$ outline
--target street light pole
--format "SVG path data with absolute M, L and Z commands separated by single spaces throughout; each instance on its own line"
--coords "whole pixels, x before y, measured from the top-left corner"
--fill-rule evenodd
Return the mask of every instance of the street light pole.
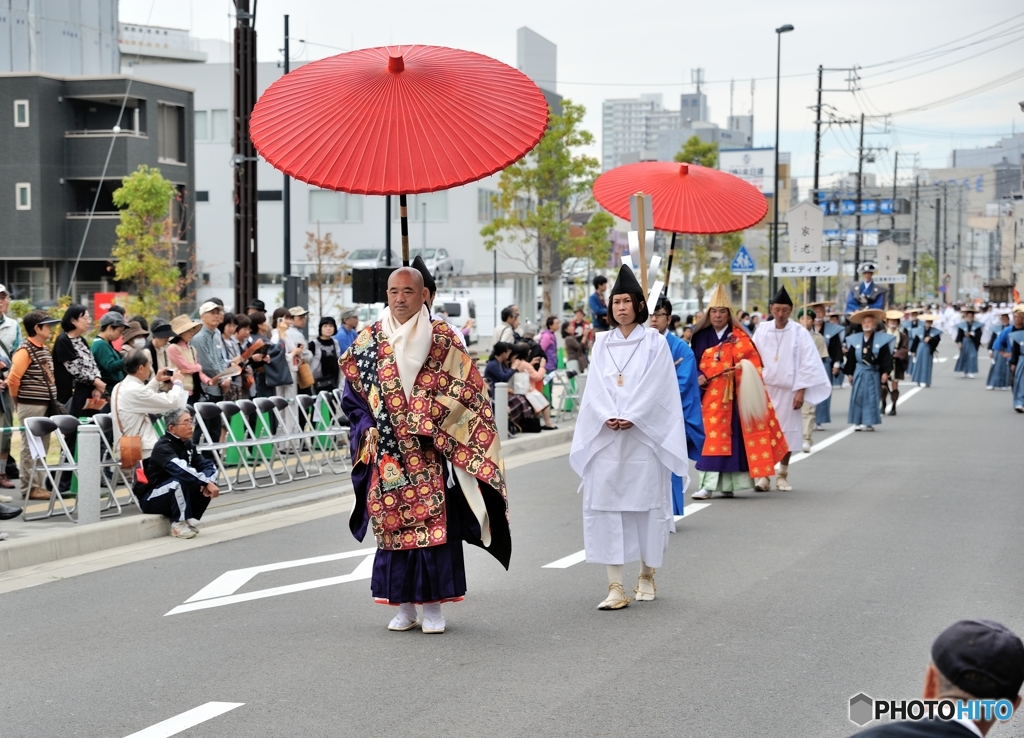
M 772 242 L 769 264 L 770 294 L 769 301 L 776 291 L 776 279 L 774 275 L 774 265 L 778 258 L 779 204 L 779 147 L 780 103 L 781 61 L 781 34 L 794 31 L 794 25 L 786 24 L 776 29 L 777 39 L 777 69 L 776 102 L 775 138 L 774 159 L 773 212 Z

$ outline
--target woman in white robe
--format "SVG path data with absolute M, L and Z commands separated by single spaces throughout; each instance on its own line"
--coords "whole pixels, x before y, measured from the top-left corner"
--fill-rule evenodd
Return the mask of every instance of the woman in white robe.
M 669 535 L 674 529 L 671 495 L 671 473 L 681 476 L 684 492 L 688 484 L 688 465 L 684 418 L 670 349 L 659 333 L 644 327 L 649 315 L 640 287 L 630 269 L 624 265 L 609 296 L 609 321 L 613 330 L 597 335 L 570 456 L 570 465 L 582 478 L 585 552 L 588 562 L 606 564 L 609 582 L 608 595 L 597 609 L 620 609 L 630 604 L 622 585 L 623 565 L 640 559 L 641 569 L 634 595 L 637 601 L 655 600 L 654 572 L 661 566 Z

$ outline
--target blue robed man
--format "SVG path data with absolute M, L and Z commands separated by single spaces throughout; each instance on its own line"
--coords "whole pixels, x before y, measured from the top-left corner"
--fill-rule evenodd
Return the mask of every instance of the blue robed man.
M 672 313 L 672 303 L 663 297 L 658 300 L 650 321 L 651 327 L 660 332 L 667 340 L 675 367 L 684 416 L 688 458 L 695 461 L 699 458 L 705 439 L 695 356 L 687 343 L 667 330 Z M 672 474 L 672 487 L 673 514 L 682 516 L 684 504 L 682 477 Z
M 904 312 L 908 317 L 902 321 L 901 326 L 907 333 L 910 344 L 914 343 L 915 338 L 920 338 L 924 332 L 924 325 L 920 318 L 920 314 L 924 311 L 918 308 L 909 308 Z M 907 371 L 908 375 L 913 375 L 916 355 L 912 350 L 909 359 L 909 365 Z
M 1024 303 L 1013 307 L 1013 319 L 1012 330 L 1008 336 L 1008 341 L 1011 348 L 1010 369 L 1013 380 L 1012 386 L 1013 392 L 1013 403 L 1015 411 L 1019 413 L 1024 413 L 1024 361 L 1021 356 L 1024 352 Z
M 967 378 L 974 378 L 978 372 L 978 352 L 982 339 L 983 325 L 975 319 L 976 309 L 972 306 L 966 305 L 959 310 L 964 318 L 957 326 L 956 342 L 960 351 L 954 371 L 962 374 Z
M 1010 313 L 1005 311 L 999 315 L 1000 324 L 993 332 L 993 338 L 990 346 L 992 358 L 992 363 L 986 384 L 986 390 L 998 389 L 1002 390 L 1010 388 L 1012 381 L 1009 370 L 1010 346 L 1008 336 L 1014 330 L 1010 324 Z
M 842 389 L 844 376 L 842 372 L 843 348 L 845 344 L 846 328 L 842 322 L 842 315 L 834 309 L 828 312 L 828 322 L 822 327 L 822 334 L 826 340 L 830 355 L 834 361 L 831 372 L 833 388 Z
M 848 422 L 854 425 L 856 431 L 873 431 L 881 421 L 880 392 L 882 384 L 887 382 L 893 367 L 892 343 L 894 339 L 890 333 L 876 331 L 876 326 L 886 317 L 883 310 L 861 310 L 849 317 L 852 324 L 861 326 L 862 331 L 847 337 L 846 365 L 843 372 L 853 377 L 848 412 Z
M 846 305 L 846 313 L 850 314 L 860 310 L 869 309 L 883 309 L 885 301 L 885 288 L 873 282 L 873 275 L 877 268 L 875 264 L 869 262 L 861 265 L 860 271 L 862 275 L 862 281 L 853 287 L 849 292 Z
M 932 325 L 940 316 L 933 314 L 926 314 L 920 317 L 922 325 L 919 332 L 915 332 L 911 339 L 911 351 L 914 357 L 911 376 L 912 382 L 916 383 L 921 387 L 929 387 L 932 380 L 932 371 L 934 358 L 937 348 L 942 336 L 942 331 Z

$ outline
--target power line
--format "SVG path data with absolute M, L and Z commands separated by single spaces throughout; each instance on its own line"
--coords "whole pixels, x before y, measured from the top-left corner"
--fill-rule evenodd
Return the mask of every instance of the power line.
M 895 116 L 921 112 L 965 99 L 994 89 L 1024 76 L 1024 67 L 984 84 L 941 99 L 903 110 L 890 113 L 890 115 Z

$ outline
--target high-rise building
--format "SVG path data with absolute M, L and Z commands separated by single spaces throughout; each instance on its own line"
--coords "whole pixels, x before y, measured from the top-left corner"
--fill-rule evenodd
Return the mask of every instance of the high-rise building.
M 541 89 L 552 111 L 558 115 L 561 111 L 561 97 L 557 92 L 557 45 L 546 39 L 527 27 L 522 27 L 517 30 L 517 68 L 534 82 Z
M 602 107 L 602 169 L 607 170 L 624 163 L 651 158 L 643 155 L 655 146 L 649 146 L 653 130 L 653 141 L 656 147 L 657 133 L 674 118 L 675 128 L 679 126 L 678 113 L 664 110 L 661 93 L 641 94 L 638 98 L 604 100 Z M 667 119 L 664 113 L 669 113 Z
M 34 72 L 61 76 L 118 74 L 120 70 L 118 39 L 117 0 L 51 0 L 46 2 L 14 1 L 0 2 L 0 72 Z
M 683 125 L 693 122 L 703 122 L 710 121 L 710 117 L 706 95 L 699 91 L 692 93 L 683 93 L 680 97 L 680 118 Z

